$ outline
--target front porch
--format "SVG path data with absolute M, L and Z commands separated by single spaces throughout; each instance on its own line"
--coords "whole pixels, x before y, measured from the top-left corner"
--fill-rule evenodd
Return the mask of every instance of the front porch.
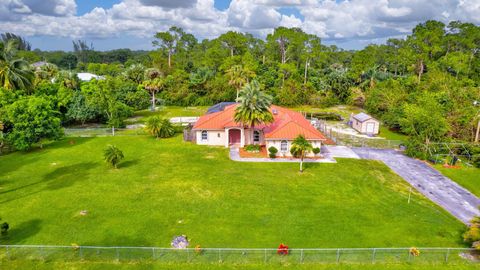
M 242 148 L 246 145 L 253 144 L 257 144 L 261 145 L 265 144 L 263 131 L 258 129 L 249 129 L 238 127 L 225 128 L 225 147 L 238 147 Z

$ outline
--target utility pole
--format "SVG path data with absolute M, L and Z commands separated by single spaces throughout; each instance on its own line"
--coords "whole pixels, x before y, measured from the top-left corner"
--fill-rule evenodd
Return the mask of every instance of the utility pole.
M 480 130 L 480 109 L 477 114 L 478 118 L 479 118 L 478 121 L 476 132 L 475 141 L 475 143 L 478 143 Z M 476 100 L 473 103 L 474 106 L 480 106 L 480 102 Z

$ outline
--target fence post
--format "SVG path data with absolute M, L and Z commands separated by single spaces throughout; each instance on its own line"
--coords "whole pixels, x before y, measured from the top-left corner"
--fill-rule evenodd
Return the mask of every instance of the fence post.
M 83 254 L 82 245 L 81 247 L 80 245 L 79 250 L 80 259 L 83 260 Z
M 222 260 L 221 253 L 221 249 L 218 250 L 219 252 L 218 256 L 219 254 L 219 262 L 223 261 Z
M 267 249 L 264 249 L 264 263 L 267 263 Z
M 10 246 L 6 245 L 6 254 L 8 259 L 10 259 L 9 247 Z
M 43 260 L 44 258 L 43 249 L 40 245 L 39 250 L 40 256 Z
M 450 252 L 450 248 L 448 248 L 446 253 L 445 256 L 445 263 L 449 262 L 448 261 L 449 254 Z
M 340 249 L 337 249 L 337 259 L 336 257 L 337 263 L 339 263 L 340 259 Z
M 302 248 L 301 251 L 300 263 L 303 263 L 304 261 L 304 251 Z
M 155 260 L 155 248 L 152 248 L 152 260 Z
M 376 248 L 373 248 L 372 259 L 372 263 L 375 263 L 376 255 Z
M 120 255 L 119 254 L 119 250 L 117 246 L 116 251 L 116 257 L 117 261 L 119 261 Z

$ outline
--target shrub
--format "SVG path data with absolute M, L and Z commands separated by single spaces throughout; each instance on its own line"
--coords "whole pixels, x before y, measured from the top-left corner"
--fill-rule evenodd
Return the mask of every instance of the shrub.
M 245 151 L 250 152 L 259 152 L 261 148 L 260 145 L 256 145 L 250 144 L 252 145 L 246 145 L 244 148 Z
M 470 244 L 475 248 L 480 250 L 480 217 L 475 217 L 471 222 L 471 223 L 467 230 L 463 235 L 464 241 Z
M 117 164 L 124 158 L 123 152 L 115 146 L 113 145 L 109 145 L 104 151 L 104 157 L 106 162 L 117 168 Z
M 1 224 L 0 227 L 0 231 L 1 235 L 6 235 L 8 233 L 9 225 L 7 222 L 5 222 Z
M 278 151 L 278 149 L 273 146 L 272 146 L 268 148 L 269 153 L 269 157 L 271 158 L 275 158 Z
M 316 155 L 320 153 L 321 151 L 319 147 L 316 147 L 312 149 L 312 152 Z
M 157 138 L 166 138 L 174 136 L 175 132 L 175 129 L 168 119 L 165 119 L 159 116 L 152 116 L 147 119 L 145 128 L 149 133 Z

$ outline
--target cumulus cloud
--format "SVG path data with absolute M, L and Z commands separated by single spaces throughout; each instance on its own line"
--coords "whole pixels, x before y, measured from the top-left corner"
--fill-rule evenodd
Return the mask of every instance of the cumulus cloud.
M 326 40 L 353 40 L 372 41 L 383 40 L 388 37 L 396 37 L 408 34 L 415 25 L 429 19 L 439 20 L 447 23 L 451 20 L 461 20 L 480 24 L 480 0 L 474 0 L 354 0 L 346 1 L 324 0 L 232 0 L 229 7 L 222 11 L 214 8 L 214 0 L 123 0 L 109 8 L 96 8 L 81 16 L 76 16 L 76 4 L 74 0 L 0 0 L 0 32 L 12 32 L 28 36 L 56 36 L 68 38 L 107 38 L 130 35 L 146 38 L 152 37 L 155 32 L 167 30 L 171 25 L 176 25 L 200 38 L 213 38 L 229 30 L 248 32 L 263 38 L 277 26 L 298 27 L 309 33 L 315 34 Z M 293 8 L 301 14 L 284 14 L 283 7 Z
M 147 6 L 155 6 L 162 7 L 170 9 L 177 8 L 186 8 L 194 6 L 197 2 L 197 0 L 173 0 L 175 1 L 169 0 L 140 0 L 141 3 Z

